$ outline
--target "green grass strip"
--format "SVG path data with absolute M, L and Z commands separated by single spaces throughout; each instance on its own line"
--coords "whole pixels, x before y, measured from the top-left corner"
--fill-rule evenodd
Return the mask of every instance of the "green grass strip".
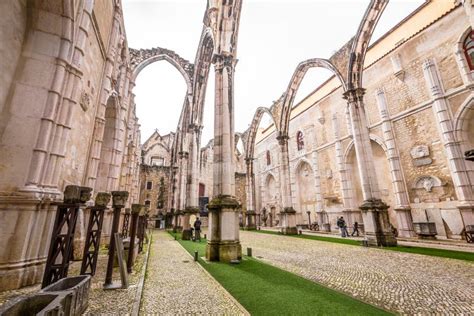
M 421 247 L 405 246 L 400 245 L 395 247 L 379 247 L 375 249 L 395 251 L 439 257 L 462 260 L 467 261 L 474 261 L 474 253 L 451 250 L 432 248 Z M 285 235 L 291 237 L 314 240 L 328 242 L 344 244 L 349 245 L 354 245 L 361 246 L 361 241 L 356 240 L 322 236 L 312 235 L 308 235 L 302 234 L 304 235 Z M 274 231 L 257 230 L 251 232 L 284 236 L 278 232 Z
M 228 264 L 216 262 L 208 263 L 199 258 L 199 263 L 241 304 L 253 315 L 391 315 L 388 312 L 316 283 L 291 273 L 249 257 L 245 257 L 240 264 Z M 178 241 L 192 256 L 197 249 L 200 257 L 205 254 L 206 242 L 203 238 L 202 242 L 183 241 L 178 235 Z

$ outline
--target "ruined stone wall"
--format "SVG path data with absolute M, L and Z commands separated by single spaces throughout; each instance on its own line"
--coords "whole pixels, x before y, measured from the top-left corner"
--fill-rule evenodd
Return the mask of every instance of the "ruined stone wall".
M 139 141 L 139 132 L 127 78 L 127 49 L 120 1 L 95 1 L 95 7 L 87 7 L 92 2 L 71 0 L 25 1 L 13 1 L 7 0 L 0 3 L 1 52 L 0 65 L 1 70 L 0 83 L 0 250 L 0 290 L 16 288 L 36 283 L 41 280 L 48 249 L 56 208 L 51 202 L 61 202 L 63 189 L 69 184 L 90 186 L 97 190 L 94 184 L 97 174 L 98 161 L 106 159 L 100 155 L 103 138 L 103 107 L 112 94 L 119 101 L 116 105 L 118 115 L 114 143 L 115 154 L 110 162 L 114 181 L 106 191 L 125 189 L 131 192 L 128 204 L 137 202 L 138 192 L 138 170 L 136 145 Z M 108 216 L 104 223 L 104 233 L 111 229 Z M 83 220 L 76 225 L 86 225 Z
M 364 99 L 369 127 L 374 161 L 382 199 L 390 205 L 389 213 L 391 222 L 395 227 L 399 225 L 395 208 L 397 207 L 387 155 L 379 108 L 375 94 L 382 90 L 385 96 L 396 145 L 399 151 L 403 175 L 414 221 L 426 221 L 426 212 L 429 220 L 436 222 L 439 238 L 459 238 L 462 229 L 460 212 L 455 203 L 457 199 L 447 156 L 433 109 L 433 99 L 423 71 L 423 64 L 427 58 L 433 59 L 439 73 L 451 113 L 451 124 L 456 125 L 454 118 L 471 94 L 463 81 L 455 54 L 458 40 L 468 27 L 468 21 L 461 8 L 457 8 L 409 38 L 405 38 L 384 56 L 372 65 L 367 65 L 363 78 L 363 86 L 366 90 Z M 336 217 L 349 210 L 356 211 L 352 221 L 357 219 L 357 209 L 362 201 L 362 194 L 354 149 L 352 143 L 346 110 L 346 102 L 342 97 L 342 87 L 327 95 L 321 96 L 311 107 L 291 119 L 289 134 L 289 146 L 292 200 L 297 213 L 297 222 L 305 224 L 305 213 L 308 208 L 315 214 L 316 202 L 308 204 L 301 203 L 301 192 L 319 187 L 322 198 L 322 208 L 328 212 L 331 228 L 335 226 Z M 261 209 L 270 203 L 265 186 L 270 173 L 277 178 L 279 173 L 278 163 L 279 147 L 274 132 L 257 143 L 255 167 L 257 188 L 257 208 Z M 346 194 L 350 197 L 348 205 L 344 205 L 341 181 L 343 175 L 337 160 L 336 145 L 339 141 L 341 149 L 339 154 L 350 188 Z M 302 162 L 310 164 L 315 181 L 306 181 L 302 186 L 298 169 Z M 342 69 L 347 44 L 340 52 L 330 59 Z M 421 161 L 410 153 L 419 146 L 427 146 L 428 151 Z M 424 176 L 434 180 L 435 186 L 429 191 L 420 184 Z M 297 151 L 296 134 L 299 130 L 304 134 L 304 148 Z M 266 166 L 266 150 L 271 151 L 272 165 Z
M 141 165 L 140 170 L 140 195 L 139 204 L 146 205 L 145 201 L 150 201 L 150 211 L 152 216 L 157 214 L 160 210 L 169 210 L 168 202 L 168 198 L 170 167 L 168 166 L 157 166 Z M 158 205 L 161 190 L 163 190 L 163 195 L 162 204 Z M 147 183 L 152 181 L 152 188 L 147 190 Z

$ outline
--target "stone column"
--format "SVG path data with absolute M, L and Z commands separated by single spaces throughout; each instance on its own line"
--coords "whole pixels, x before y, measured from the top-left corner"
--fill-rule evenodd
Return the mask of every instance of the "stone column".
M 335 112 L 332 117 L 332 124 L 334 135 L 335 141 L 336 163 L 341 183 L 341 190 L 343 202 L 344 211 L 351 211 L 355 210 L 356 206 L 354 205 L 354 201 L 352 193 L 352 185 L 347 173 L 347 170 L 343 155 L 342 145 L 339 133 L 339 123 Z
M 381 199 L 378 185 L 375 173 L 375 169 L 368 128 L 363 100 L 364 89 L 360 88 L 346 91 L 343 98 L 347 99 L 351 122 L 352 132 L 363 196 L 364 201 L 360 207 L 362 214 L 364 225 L 365 235 L 369 245 L 378 246 L 395 246 L 397 242 L 391 230 L 387 211 L 388 207 Z
M 459 143 L 456 139 L 453 126 L 453 122 L 446 97 L 444 91 L 434 60 L 428 59 L 423 62 L 423 70 L 427 88 L 433 99 L 432 107 L 436 123 L 437 123 L 441 141 L 445 149 L 448 165 L 453 182 L 456 194 L 459 202 L 458 209 L 460 210 L 464 225 L 474 225 L 474 211 L 473 190 Z
M 401 165 L 399 152 L 397 146 L 389 114 L 385 95 L 383 89 L 379 89 L 376 93 L 376 98 L 382 122 L 383 137 L 387 148 L 387 156 L 390 168 L 392 183 L 396 201 L 394 208 L 397 214 L 398 227 L 399 235 L 402 237 L 411 237 L 415 236 L 412 223 L 411 208 Z
M 179 202 L 179 206 L 178 210 L 180 215 L 180 219 L 183 232 L 182 233 L 182 238 L 185 240 L 189 240 L 191 235 L 190 224 L 189 225 L 190 214 L 185 210 L 187 201 L 186 200 L 186 195 L 188 183 L 187 184 L 188 161 L 189 155 L 187 151 L 182 151 L 179 153 L 180 165 L 180 169 Z
M 208 243 L 206 249 L 206 256 L 207 260 L 228 262 L 241 259 L 241 247 L 239 239 L 239 223 L 238 208 L 239 204 L 235 196 L 234 153 L 234 123 L 233 84 L 234 72 L 236 61 L 232 55 L 214 55 L 215 73 L 215 108 L 214 131 L 214 149 L 213 166 L 214 170 L 213 181 L 213 186 L 214 197 L 208 205 L 209 213 L 209 224 Z
M 190 132 L 189 137 L 191 138 L 190 145 L 190 157 L 188 160 L 188 165 L 187 176 L 188 180 L 187 191 L 186 206 L 184 210 L 185 212 L 185 217 L 184 219 L 185 223 L 183 227 L 183 232 L 182 238 L 185 240 L 191 239 L 192 231 L 189 222 L 191 214 L 199 214 L 199 202 L 198 197 L 199 185 L 198 178 L 199 142 L 200 135 L 201 131 L 201 127 L 193 125 L 189 127 Z M 186 230 L 184 227 L 186 225 Z
M 296 212 L 292 206 L 291 187 L 290 178 L 291 178 L 289 166 L 288 139 L 289 139 L 288 135 L 280 133 L 277 138 L 281 149 L 280 154 L 280 183 L 281 193 L 282 209 L 280 212 L 280 220 L 281 232 L 284 234 L 297 234 L 296 223 Z
M 253 162 L 254 158 L 246 158 L 246 194 L 247 200 L 246 221 L 245 230 L 252 230 L 256 229 L 256 197 L 255 178 Z

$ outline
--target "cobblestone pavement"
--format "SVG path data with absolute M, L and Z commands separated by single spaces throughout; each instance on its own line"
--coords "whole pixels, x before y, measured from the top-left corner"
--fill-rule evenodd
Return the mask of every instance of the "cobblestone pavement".
M 226 291 L 195 262 L 189 255 L 168 233 L 161 231 L 155 231 L 144 286 L 140 315 L 154 314 L 167 315 L 240 315 L 246 313 L 234 301 Z
M 243 248 L 252 247 L 254 256 L 266 262 L 362 300 L 385 309 L 404 314 L 435 315 L 474 315 L 474 263 L 465 261 L 361 247 L 282 236 L 241 231 L 241 241 Z
M 129 275 L 129 288 L 125 290 L 103 290 L 103 281 L 104 283 L 108 256 L 106 248 L 102 248 L 99 254 L 96 273 L 92 279 L 89 297 L 89 306 L 84 315 L 127 315 L 131 314 L 142 270 L 146 249 L 137 257 L 132 274 Z M 0 305 L 12 298 L 22 295 L 31 293 L 40 290 L 40 284 L 27 287 L 17 290 L 0 292 Z M 81 263 L 81 261 L 76 261 L 71 264 L 69 271 L 69 276 L 79 275 Z M 114 282 L 120 282 L 120 276 L 118 268 L 115 267 L 113 277 Z

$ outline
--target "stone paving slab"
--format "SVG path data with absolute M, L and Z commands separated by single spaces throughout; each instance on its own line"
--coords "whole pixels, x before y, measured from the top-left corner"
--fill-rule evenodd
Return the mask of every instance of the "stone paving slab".
M 154 231 L 153 240 L 142 297 L 140 315 L 158 314 L 163 315 L 243 315 L 247 313 L 239 307 L 221 285 L 205 272 L 180 245 L 167 232 L 159 231 Z
M 474 263 L 465 261 L 369 248 L 282 236 L 240 231 L 242 247 L 252 247 L 254 256 L 266 262 L 362 300 L 376 306 L 402 314 L 439 315 L 474 315 Z

